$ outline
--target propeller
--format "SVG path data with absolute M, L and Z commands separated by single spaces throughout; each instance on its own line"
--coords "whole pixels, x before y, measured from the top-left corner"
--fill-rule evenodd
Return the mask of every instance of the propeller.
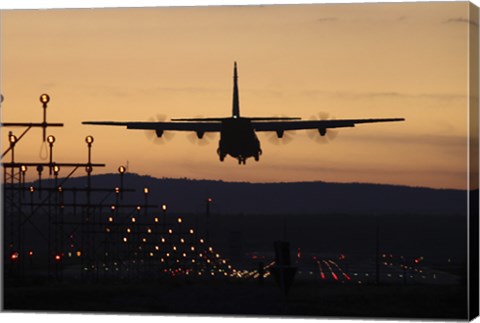
M 279 131 L 269 132 L 267 133 L 268 139 L 269 142 L 275 145 L 284 145 L 289 143 L 294 140 L 295 131 L 291 130 L 287 130 L 289 131 Z M 275 117 L 287 117 L 284 115 L 276 115 Z
M 174 133 L 170 132 L 163 132 L 160 137 L 158 136 L 156 131 L 154 130 L 145 130 L 145 134 L 147 138 L 156 144 L 163 144 L 170 140 L 174 137 Z M 147 120 L 150 122 L 165 122 L 167 119 L 166 115 L 158 114 L 157 114 L 155 118 L 151 117 Z
M 307 133 L 308 136 L 317 143 L 321 144 L 325 144 L 328 143 L 336 138 L 338 134 L 338 131 L 330 129 L 315 129 L 311 130 L 308 130 Z M 336 118 L 330 117 L 329 113 L 324 112 L 320 112 L 316 115 L 311 117 L 310 119 L 313 120 L 333 120 Z
M 215 140 L 216 134 L 212 132 L 202 132 L 204 133 L 198 132 L 189 132 L 187 135 L 187 139 L 192 143 L 201 146 L 205 146 L 209 144 L 214 140 Z M 195 118 L 201 119 L 204 117 L 200 116 L 195 116 Z

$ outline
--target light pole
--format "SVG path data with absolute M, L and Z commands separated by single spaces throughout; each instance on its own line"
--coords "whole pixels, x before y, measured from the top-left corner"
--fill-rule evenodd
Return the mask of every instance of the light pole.
M 124 174 L 126 171 L 126 170 L 125 166 L 122 165 L 118 167 L 118 171 L 120 175 L 120 199 L 123 200 L 123 186 Z
M 52 171 L 53 155 L 53 145 L 56 139 L 55 138 L 53 135 L 49 135 L 47 138 L 47 141 L 49 145 L 49 174 L 52 175 Z
M 42 135 L 43 133 L 43 142 L 45 142 L 46 138 L 46 129 L 47 125 L 46 118 L 46 113 L 47 105 L 50 100 L 50 98 L 48 94 L 42 94 L 40 97 L 40 102 L 42 103 L 43 111 L 43 121 L 42 126 L 43 130 Z
M 16 136 L 14 135 L 13 135 L 12 131 L 10 131 L 8 137 L 10 145 L 11 155 L 11 162 L 13 165 L 14 161 L 14 148 L 17 141 L 18 140 Z M 12 168 L 13 170 L 13 167 Z

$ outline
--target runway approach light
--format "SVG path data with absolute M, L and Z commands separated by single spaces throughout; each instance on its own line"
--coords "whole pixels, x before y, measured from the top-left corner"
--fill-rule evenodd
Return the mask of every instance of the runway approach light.
M 94 142 L 94 140 L 93 136 L 87 136 L 85 139 L 86 143 L 90 145 Z
M 118 171 L 121 175 L 122 174 L 126 172 L 126 168 L 123 166 L 119 166 Z
M 50 98 L 48 94 L 42 94 L 40 97 L 40 102 L 44 104 L 47 104 L 49 102 Z
M 53 144 L 54 143 L 56 139 L 53 135 L 49 135 L 47 138 L 47 141 L 49 144 Z

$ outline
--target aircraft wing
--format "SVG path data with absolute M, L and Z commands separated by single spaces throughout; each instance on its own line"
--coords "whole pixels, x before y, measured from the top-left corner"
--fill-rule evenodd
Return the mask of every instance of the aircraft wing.
M 286 131 L 291 130 L 314 129 L 341 128 L 339 127 L 353 127 L 357 124 L 368 123 L 391 122 L 396 122 L 406 120 L 403 118 L 387 118 L 383 119 L 355 119 L 333 120 L 311 120 L 289 121 L 266 121 L 251 121 L 255 131 Z
M 151 130 L 160 131 L 183 131 L 206 132 L 219 132 L 221 129 L 221 122 L 199 122 L 195 121 L 187 122 L 126 122 L 104 121 L 85 121 L 81 124 L 92 125 L 121 126 L 123 126 L 129 129 Z

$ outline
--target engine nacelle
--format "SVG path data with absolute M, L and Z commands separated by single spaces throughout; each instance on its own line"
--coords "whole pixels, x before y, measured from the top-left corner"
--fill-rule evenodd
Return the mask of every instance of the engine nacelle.
M 159 137 L 160 139 L 160 136 L 161 138 L 164 132 L 163 130 L 155 130 L 155 132 L 158 138 Z
M 283 138 L 284 132 L 283 130 L 277 130 L 276 133 L 278 138 Z
M 325 136 L 327 132 L 328 131 L 324 128 L 318 128 L 318 131 L 321 136 Z
M 202 131 L 198 131 L 196 132 L 198 139 L 202 139 L 204 135 L 204 132 Z

